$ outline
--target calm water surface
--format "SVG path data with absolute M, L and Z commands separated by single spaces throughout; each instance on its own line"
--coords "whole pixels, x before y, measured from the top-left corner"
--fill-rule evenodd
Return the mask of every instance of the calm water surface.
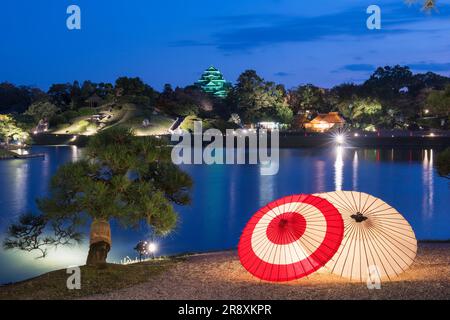
M 227 249 L 236 247 L 240 233 L 249 217 L 263 205 L 282 196 L 298 193 L 312 193 L 339 190 L 356 190 L 370 193 L 383 199 L 399 210 L 411 224 L 418 239 L 450 239 L 450 214 L 447 203 L 450 198 L 450 187 L 447 180 L 437 176 L 432 166 L 436 155 L 436 150 L 410 150 L 331 148 L 327 149 L 280 149 L 280 170 L 276 176 L 260 176 L 260 167 L 250 165 L 218 166 L 183 166 L 191 174 L 195 182 L 192 206 L 180 208 L 180 225 L 168 238 L 158 239 L 158 254 L 167 254 Z M 35 209 L 35 199 L 46 194 L 49 180 L 60 164 L 79 159 L 81 151 L 75 147 L 34 147 L 32 151 L 46 153 L 45 159 L 0 161 L 0 233 L 2 238 L 9 223 L 21 213 Z M 46 259 L 35 259 L 33 254 L 0 251 L 0 283 L 16 281 L 48 271 L 84 263 L 87 252 L 86 240 L 84 245 L 52 250 Z M 138 241 L 149 237 L 148 230 L 124 230 L 113 223 L 112 228 L 113 246 L 109 256 L 109 261 L 118 262 L 126 256 L 134 258 L 133 248 Z

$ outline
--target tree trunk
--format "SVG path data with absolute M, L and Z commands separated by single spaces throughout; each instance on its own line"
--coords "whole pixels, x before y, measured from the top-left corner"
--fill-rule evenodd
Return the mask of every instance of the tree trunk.
M 97 265 L 106 264 L 107 255 L 110 250 L 111 246 L 111 233 L 109 221 L 102 219 L 94 219 L 91 225 L 90 240 L 90 247 L 86 263 L 86 265 Z

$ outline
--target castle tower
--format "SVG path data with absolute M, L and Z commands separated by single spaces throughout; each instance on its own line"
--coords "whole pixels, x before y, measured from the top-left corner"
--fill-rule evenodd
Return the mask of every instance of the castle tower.
M 231 83 L 227 82 L 224 78 L 222 74 L 219 70 L 212 66 L 203 72 L 201 78 L 194 84 L 202 88 L 204 92 L 212 94 L 217 97 L 224 98 L 226 97 L 231 86 Z

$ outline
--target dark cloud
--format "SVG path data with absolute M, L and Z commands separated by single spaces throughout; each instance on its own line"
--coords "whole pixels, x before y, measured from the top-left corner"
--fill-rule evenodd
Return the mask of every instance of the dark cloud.
M 294 43 L 309 42 L 327 39 L 340 39 L 344 37 L 351 37 L 361 39 L 361 37 L 381 37 L 391 34 L 398 34 L 414 32 L 426 32 L 413 29 L 411 25 L 426 18 L 418 9 L 405 7 L 401 2 L 395 5 L 383 7 L 382 24 L 382 30 L 368 30 L 366 26 L 366 6 L 358 6 L 337 13 L 310 17 L 282 15 L 240 15 L 215 17 L 216 24 L 223 26 L 223 30 L 213 32 L 210 36 L 212 40 L 207 44 L 192 42 L 193 45 L 210 45 L 227 52 L 240 51 L 248 51 L 255 48 L 266 46 L 270 46 L 287 43 Z M 189 40 L 184 44 L 189 45 Z M 183 41 L 178 44 L 183 46 Z
M 170 46 L 175 47 L 194 47 L 205 46 L 209 46 L 213 45 L 212 43 L 200 42 L 201 41 L 191 40 L 179 40 L 181 41 L 176 41 L 169 43 Z
M 375 70 L 377 68 L 373 65 L 369 64 L 350 64 L 343 66 L 340 70 L 359 72 L 371 72 Z
M 430 71 L 439 72 L 446 71 L 450 71 L 450 63 L 443 63 L 423 62 L 420 62 L 416 63 L 411 63 L 407 65 L 413 70 L 420 71 Z
M 274 76 L 281 77 L 285 77 L 294 75 L 295 74 L 291 73 L 281 71 L 279 72 L 274 73 Z

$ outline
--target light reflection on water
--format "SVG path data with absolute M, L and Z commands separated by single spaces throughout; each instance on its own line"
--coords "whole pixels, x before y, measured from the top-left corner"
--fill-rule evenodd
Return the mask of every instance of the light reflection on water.
M 316 193 L 337 190 L 356 190 L 369 193 L 381 198 L 398 209 L 411 224 L 419 239 L 450 239 L 450 214 L 446 203 L 450 197 L 450 190 L 447 180 L 436 176 L 433 166 L 436 150 L 360 149 L 339 147 L 324 149 L 280 149 L 279 173 L 274 176 L 261 176 L 261 169 L 256 165 L 210 166 L 202 165 L 182 166 L 194 179 L 193 203 L 189 207 L 177 208 L 180 213 L 179 227 L 167 238 L 157 240 L 161 254 L 227 249 L 236 247 L 242 229 L 252 214 L 268 202 L 283 196 L 301 193 Z M 11 221 L 21 213 L 30 210 L 35 210 L 35 199 L 46 194 L 49 180 L 60 164 L 80 158 L 81 150 L 75 147 L 35 147 L 33 151 L 46 153 L 45 159 L 0 161 L 0 227 L 2 234 Z M 83 263 L 87 253 L 87 243 L 80 247 L 59 249 L 44 260 L 35 260 L 31 254 L 0 251 L 0 282 L 15 281 L 50 270 Z M 134 257 L 133 248 L 138 241 L 148 236 L 146 228 L 137 232 L 133 230 L 122 230 L 114 222 L 112 226 L 113 246 L 109 260 L 117 262 L 126 256 Z
M 344 148 L 343 146 L 339 146 L 337 147 L 336 148 L 336 156 L 334 165 L 335 171 L 335 176 L 334 180 L 335 182 L 335 190 L 338 191 L 342 190 L 343 180 L 343 176 L 344 162 L 343 160 Z
M 434 179 L 433 157 L 434 153 L 433 150 L 424 150 L 423 163 L 422 178 L 424 189 L 422 200 L 422 216 L 425 218 L 431 218 L 434 208 L 434 188 L 433 177 Z

